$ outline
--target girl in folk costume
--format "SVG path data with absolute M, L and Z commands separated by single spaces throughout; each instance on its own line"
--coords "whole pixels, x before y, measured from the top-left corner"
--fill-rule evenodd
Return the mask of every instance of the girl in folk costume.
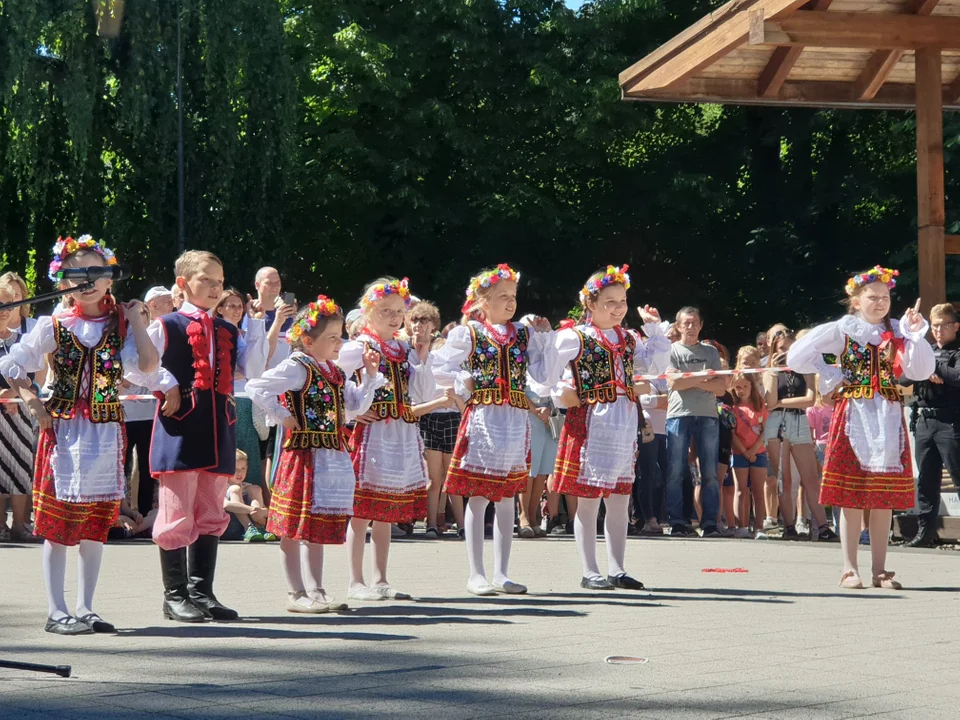
M 351 454 L 357 478 L 353 515 L 347 533 L 350 558 L 348 599 L 363 600 L 410 599 L 409 595 L 396 591 L 387 580 L 387 568 L 392 523 L 412 522 L 427 515 L 427 472 L 423 457 L 423 445 L 412 405 L 434 399 L 437 385 L 428 362 L 429 344 L 426 338 L 414 337 L 413 346 L 396 339 L 411 301 L 407 279 L 381 278 L 368 285 L 360 301 L 365 326 L 355 340 L 343 346 L 338 361 L 341 367 L 360 368 L 362 355 L 369 349 L 380 353 L 379 371 L 386 381 L 376 391 L 371 409 L 359 417 L 351 441 Z M 363 558 L 366 530 L 371 523 L 374 554 L 374 582 L 369 587 L 363 580 Z
M 558 332 L 556 342 L 560 362 L 565 367 L 562 380 L 553 393 L 557 406 L 568 407 L 554 474 L 556 492 L 578 496 L 574 530 L 583 568 L 581 587 L 594 590 L 643 589 L 643 584 L 626 573 L 624 566 L 630 500 L 635 474 L 639 413 L 638 394 L 633 382 L 634 373 L 658 372 L 669 365 L 670 344 L 656 308 L 640 308 L 646 342 L 620 326 L 627 312 L 628 265 L 619 268 L 610 266 L 591 275 L 579 296 L 588 318 L 584 324 Z M 604 527 L 608 558 L 608 577 L 601 576 L 596 557 L 597 520 L 601 498 L 607 503 Z
M 467 290 L 461 324 L 450 332 L 444 347 L 435 352 L 440 372 L 454 379 L 458 394 L 469 399 L 461 420 L 445 486 L 446 493 L 469 498 L 465 515 L 465 536 L 470 574 L 466 590 L 479 596 L 500 593 L 525 594 L 526 587 L 507 578 L 514 520 L 514 495 L 526 488 L 529 471 L 530 436 L 529 403 L 525 393 L 528 372 L 532 381 L 548 387 L 559 373 L 548 322 L 538 317 L 533 334 L 522 324 L 510 322 L 516 312 L 518 274 L 504 263 L 473 278 Z M 490 501 L 497 507 L 494 531 L 494 575 L 492 584 L 487 581 L 483 565 L 484 514 Z
M 870 523 L 873 587 L 897 589 L 901 587 L 885 564 L 892 509 L 909 509 L 914 503 L 914 483 L 901 394 L 896 385 L 899 376 L 914 380 L 926 379 L 934 372 L 935 360 L 931 346 L 924 339 L 929 326 L 919 312 L 919 302 L 905 313 L 899 323 L 890 319 L 890 290 L 895 287 L 898 271 L 877 267 L 850 279 L 846 285 L 850 313 L 841 320 L 820 325 L 790 347 L 786 363 L 797 373 L 818 373 L 821 393 L 837 393 L 839 397 L 831 425 L 823 470 L 820 503 L 841 507 L 840 536 L 845 561 L 840 586 L 855 589 L 864 587 L 858 574 L 857 552 L 863 509 L 870 509 Z M 823 354 L 836 355 L 838 366 L 827 366 Z
M 107 534 L 117 517 L 125 489 L 123 409 L 118 398 L 123 377 L 143 385 L 156 370 L 159 356 L 148 338 L 137 300 L 120 307 L 110 294 L 111 279 L 101 278 L 91 285 L 83 280 L 63 279 L 61 270 L 113 265 L 117 262 L 111 251 L 87 235 L 57 240 L 48 276 L 63 289 L 85 286 L 67 298 L 65 311 L 55 317 L 43 317 L 0 361 L 0 373 L 19 389 L 41 428 L 34 475 L 35 535 L 44 538 L 43 569 L 48 595 L 47 632 L 65 635 L 112 632 L 116 629 L 93 611 L 93 600 Z M 78 590 L 75 616 L 71 616 L 64 597 L 66 547 L 79 545 Z M 53 371 L 53 396 L 43 405 L 27 388 L 31 382 L 29 374 L 45 368 L 48 353 Z
M 320 294 L 316 301 L 301 309 L 286 337 L 294 352 L 273 369 L 246 384 L 254 402 L 266 412 L 269 423 L 282 425 L 286 431 L 273 492 L 267 531 L 278 535 L 289 592 L 288 611 L 296 613 L 323 613 L 347 608 L 324 592 L 322 578 L 324 545 L 345 543 L 348 519 L 354 510 L 355 473 L 347 450 L 344 426 L 347 417 L 368 411 L 376 391 L 385 381 L 378 372 L 379 354 L 370 348 L 342 359 L 354 362 L 340 368 L 334 363 L 343 344 L 343 314 L 334 301 Z M 363 365 L 358 380 L 346 380 L 357 368 L 357 360 Z

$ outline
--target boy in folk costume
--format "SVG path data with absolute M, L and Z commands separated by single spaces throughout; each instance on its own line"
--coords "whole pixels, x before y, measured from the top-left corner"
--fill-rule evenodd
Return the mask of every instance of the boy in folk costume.
M 583 567 L 581 587 L 594 590 L 630 589 L 643 590 L 643 584 L 626 573 L 624 565 L 629 516 L 629 503 L 635 475 L 639 413 L 638 395 L 633 382 L 634 373 L 657 373 L 669 365 L 670 344 L 656 308 L 640 308 L 646 343 L 620 325 L 627 313 L 628 265 L 621 268 L 610 266 L 591 275 L 579 295 L 587 317 L 586 323 L 560 331 L 556 338 L 557 352 L 565 374 L 553 393 L 556 406 L 568 408 L 561 436 L 554 475 L 555 491 L 578 497 L 574 531 Z M 607 503 L 604 527 L 609 567 L 606 579 L 600 574 L 596 557 L 597 520 L 601 498 Z
M 151 473 L 159 478 L 159 512 L 152 535 L 159 548 L 165 597 L 162 611 L 166 618 L 183 622 L 238 619 L 238 613 L 218 603 L 213 588 L 219 538 L 230 521 L 222 506 L 229 479 L 235 472 L 237 410 L 233 396 L 233 380 L 238 366 L 245 377 L 256 378 L 266 365 L 267 345 L 262 321 L 249 316 L 246 339 L 240 337 L 234 325 L 211 315 L 223 292 L 223 268 L 220 259 L 206 251 L 187 251 L 176 260 L 176 285 L 185 298 L 178 311 L 158 318 L 148 329 L 152 341 L 161 354 L 159 378 L 151 387 L 163 392 L 163 402 L 155 419 L 150 456 Z
M 346 535 L 350 559 L 348 599 L 371 601 L 390 599 L 410 599 L 410 595 L 396 591 L 387 580 L 387 566 L 391 536 L 391 523 L 412 522 L 427 515 L 427 473 L 418 423 L 411 406 L 433 399 L 436 394 L 436 382 L 428 361 L 429 343 L 427 338 L 415 336 L 411 345 L 397 338 L 412 300 L 406 279 L 380 278 L 367 286 L 360 301 L 364 326 L 354 341 L 344 344 L 337 362 L 341 367 L 360 368 L 359 358 L 369 349 L 380 354 L 379 370 L 386 382 L 376 392 L 371 409 L 357 418 L 350 449 L 357 478 L 353 515 Z M 374 555 L 374 577 L 371 586 L 364 583 L 363 558 L 367 527 L 372 524 L 371 537 Z
M 525 325 L 511 322 L 517 307 L 518 274 L 504 263 L 473 278 L 468 286 L 461 325 L 450 331 L 445 346 L 435 352 L 438 371 L 453 379 L 457 393 L 467 399 L 445 485 L 446 493 L 468 497 L 465 515 L 465 536 L 469 566 L 468 592 L 476 595 L 523 594 L 528 588 L 509 579 L 508 568 L 514 521 L 514 496 L 526 487 L 530 469 L 529 403 L 525 393 L 528 377 L 547 392 L 559 373 L 550 325 L 540 317 L 535 321 L 533 334 Z M 494 583 L 487 582 L 483 562 L 484 515 L 489 501 L 496 504 L 496 520 L 494 528 Z
M 839 397 L 832 420 L 823 468 L 820 503 L 842 507 L 840 533 L 844 564 L 840 587 L 855 589 L 864 588 L 858 572 L 857 554 L 863 509 L 870 509 L 870 527 L 873 586 L 894 589 L 902 587 L 885 565 L 892 509 L 909 509 L 914 503 L 913 473 L 902 400 L 896 381 L 902 376 L 914 380 L 927 379 L 935 370 L 935 356 L 925 337 L 929 326 L 919 312 L 919 300 L 898 322 L 890 319 L 891 289 L 895 288 L 898 271 L 878 267 L 850 278 L 846 287 L 850 313 L 841 320 L 820 325 L 795 343 L 788 352 L 787 365 L 798 373 L 819 373 L 820 391 L 825 395 L 836 392 Z M 823 354 L 836 355 L 837 366 L 826 366 Z
M 266 411 L 268 422 L 282 425 L 285 430 L 267 529 L 281 538 L 281 551 L 289 590 L 288 611 L 296 613 L 323 613 L 347 608 L 325 592 L 322 581 L 324 545 L 345 543 L 348 518 L 354 511 L 355 472 L 347 450 L 345 420 L 369 410 L 376 390 L 384 385 L 384 377 L 378 373 L 379 355 L 371 349 L 341 357 L 341 362 L 352 361 L 348 366 L 335 363 L 343 343 L 343 318 L 341 309 L 330 299 L 322 295 L 300 311 L 286 336 L 294 353 L 247 385 L 255 403 Z M 356 379 L 347 379 L 361 369 Z
M 147 335 L 138 300 L 119 307 L 109 291 L 113 281 L 102 277 L 88 289 L 66 296 L 63 312 L 54 317 L 43 317 L 0 361 L 0 373 L 15 386 L 37 420 L 41 430 L 34 474 L 35 535 L 44 538 L 43 569 L 48 595 L 47 632 L 64 635 L 115 632 L 115 628 L 93 611 L 93 598 L 108 532 L 117 518 L 125 487 L 124 466 L 125 438 L 122 405 L 118 398 L 124 377 L 139 385 L 153 378 L 158 356 Z M 62 278 L 61 270 L 100 267 L 117 264 L 113 252 L 87 235 L 76 238 L 58 239 L 48 277 L 63 289 L 79 286 L 86 280 Z M 76 616 L 69 615 L 64 596 L 66 547 L 79 545 L 79 560 Z M 30 389 L 30 373 L 45 369 L 49 353 L 53 375 L 53 395 L 43 404 Z

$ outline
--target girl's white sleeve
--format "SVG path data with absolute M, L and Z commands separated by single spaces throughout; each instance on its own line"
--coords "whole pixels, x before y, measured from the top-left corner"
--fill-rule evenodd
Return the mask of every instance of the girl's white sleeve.
M 819 375 L 819 387 L 821 394 L 830 394 L 844 379 L 839 367 L 828 365 L 823 358 L 823 354 L 838 355 L 844 351 L 845 337 L 837 322 L 830 322 L 816 327 L 792 345 L 788 352 L 787 365 L 793 371 L 802 374 L 810 374 L 815 373 Z
M 382 373 L 377 372 L 374 376 L 369 376 L 365 368 L 360 375 L 361 381 L 358 385 L 355 379 L 348 378 L 344 386 L 344 401 L 347 421 L 350 421 L 368 411 L 375 399 L 375 392 L 385 384 L 386 380 Z
M 303 388 L 307 380 L 307 371 L 297 360 L 285 359 L 275 367 L 262 373 L 258 378 L 247 380 L 246 389 L 250 395 L 252 402 L 265 411 L 268 425 L 278 425 L 292 414 L 280 402 L 279 397 L 288 391 Z
M 645 323 L 641 328 L 648 339 L 642 340 L 638 337 L 634 357 L 634 364 L 635 372 L 639 374 L 658 374 L 664 372 L 669 367 L 672 344 L 666 336 L 669 326 L 668 322 L 655 323 Z
M 364 343 L 357 341 L 350 341 L 343 344 L 337 359 L 336 363 L 348 378 L 354 375 L 363 365 L 363 354 L 365 351 L 365 347 Z
M 432 359 L 430 355 L 422 362 L 414 347 L 410 346 L 407 350 L 407 356 L 411 371 L 409 386 L 410 401 L 414 404 L 419 404 L 431 401 L 437 396 L 438 388 L 434 373 Z
M 248 316 L 246 326 L 246 334 L 240 334 L 238 340 L 238 358 L 237 363 L 238 369 L 246 379 L 251 380 L 260 376 L 267 367 L 269 356 L 269 343 L 265 327 L 265 321 L 261 318 L 252 318 Z
M 472 378 L 471 373 L 464 369 L 464 364 L 473 350 L 473 343 L 470 329 L 466 326 L 460 325 L 451 330 L 443 347 L 437 349 L 431 355 L 433 370 L 438 386 L 453 387 L 455 392 L 464 399 L 468 399 L 470 395 L 466 382 Z M 435 398 L 431 397 L 427 401 Z
M 527 375 L 536 383 L 547 386 L 553 386 L 558 380 L 565 365 L 561 360 L 557 349 L 558 333 L 552 330 L 548 332 L 536 332 L 530 327 L 529 331 Z
M 930 343 L 925 340 L 930 325 L 925 319 L 921 328 L 916 331 L 907 331 L 905 317 L 900 320 L 897 328 L 904 339 L 904 344 L 902 360 L 902 373 L 908 379 L 918 381 L 927 379 L 934 374 L 936 367 L 936 361 L 934 352 Z
M 159 374 L 159 361 L 157 368 L 153 372 L 145 373 L 139 369 L 139 353 L 136 343 L 135 335 L 132 328 L 128 323 L 126 336 L 120 355 L 124 373 L 124 378 L 133 384 L 152 388 L 157 385 Z
M 556 408 L 566 408 L 567 404 L 563 402 L 562 395 L 564 390 L 572 389 L 576 386 L 573 381 L 570 363 L 581 353 L 582 343 L 579 333 L 573 329 L 568 328 L 555 333 L 554 341 L 555 349 L 555 360 L 559 367 L 557 380 L 551 384 L 550 397 Z
M 38 372 L 46 367 L 46 355 L 56 350 L 56 342 L 53 325 L 53 320 L 49 315 L 38 319 L 36 325 L 11 347 L 8 354 L 0 359 L 0 375 L 9 380 L 29 381 L 29 373 Z

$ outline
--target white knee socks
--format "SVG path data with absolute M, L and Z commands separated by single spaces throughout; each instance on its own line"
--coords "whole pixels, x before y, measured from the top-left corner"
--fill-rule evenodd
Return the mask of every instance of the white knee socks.
M 307 592 L 323 588 L 323 575 L 324 547 L 322 544 L 303 542 L 300 547 L 301 559 L 301 565 L 304 571 L 304 577 L 307 587 Z
M 597 535 L 597 519 L 601 499 L 579 498 L 574 523 L 574 532 L 583 570 L 583 576 L 589 579 L 594 579 L 602 577 L 599 571 L 596 555 Z
M 629 496 L 613 494 L 605 500 L 606 511 L 604 528 L 608 559 L 608 576 L 615 577 L 625 573 L 624 563 L 629 519 Z
M 78 573 L 78 592 L 76 610 L 76 616 L 81 617 L 93 611 L 93 599 L 97 584 L 102 561 L 104 543 L 87 540 L 81 540 L 79 544 Z
M 48 616 L 55 621 L 70 615 L 65 602 L 65 594 L 66 546 L 45 540 L 43 548 L 42 563 L 43 573 L 47 591 L 48 607 Z
M 290 592 L 305 592 L 305 588 L 301 569 L 300 542 L 296 540 L 285 538 L 280 539 L 280 552 L 281 552 L 284 575 Z

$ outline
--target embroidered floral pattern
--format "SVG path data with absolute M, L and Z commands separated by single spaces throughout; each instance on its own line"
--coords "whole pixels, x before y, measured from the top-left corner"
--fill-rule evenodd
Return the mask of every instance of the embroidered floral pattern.
M 470 321 L 469 325 L 473 344 L 473 349 L 469 357 L 468 368 L 473 378 L 474 392 L 469 402 L 473 405 L 507 404 L 520 409 L 529 409 L 529 401 L 525 394 L 526 376 L 528 357 L 529 332 L 527 328 L 518 328 L 509 344 L 501 344 L 484 332 L 480 323 Z
M 119 397 L 119 387 L 123 377 L 123 369 L 120 355 L 124 341 L 116 328 L 106 332 L 96 347 L 88 351 L 58 320 L 54 319 L 54 331 L 57 347 L 52 356 L 54 379 L 52 396 L 45 406 L 52 417 L 63 419 L 73 419 L 78 409 L 94 423 L 123 422 L 123 412 Z M 91 367 L 89 395 L 85 398 L 78 397 L 84 368 Z
M 412 424 L 417 422 L 410 408 L 409 383 L 412 373 L 406 349 L 404 351 L 402 360 L 392 360 L 375 344 L 365 339 L 365 345 L 380 352 L 379 372 L 384 376 L 385 382 L 383 386 L 375 391 L 374 399 L 371 409 L 376 412 L 380 419 L 401 419 Z M 357 382 L 361 382 L 360 371 L 356 375 Z
M 615 382 L 616 372 L 614 365 L 616 357 L 596 339 L 579 328 L 575 328 L 581 343 L 581 352 L 573 362 L 573 375 L 581 402 L 586 404 L 607 403 L 615 402 L 618 394 L 618 389 Z M 625 386 L 622 390 L 630 400 L 636 402 L 632 381 L 634 370 L 634 355 L 636 347 L 636 339 L 632 334 L 626 333 L 622 362 L 624 367 Z
M 297 355 L 293 359 L 303 366 L 307 374 L 305 385 L 300 390 L 288 391 L 282 398 L 283 405 L 292 413 L 302 429 L 291 433 L 283 447 L 291 449 L 324 448 L 339 450 L 346 448 L 343 436 L 344 414 L 343 389 L 345 374 L 337 367 L 325 372 L 311 358 Z
M 845 348 L 839 359 L 840 368 L 844 378 L 843 393 L 846 398 L 867 399 L 872 398 L 875 393 L 891 401 L 900 401 L 902 397 L 896 385 L 892 363 L 885 359 L 876 345 L 868 344 L 862 345 L 848 336 Z

